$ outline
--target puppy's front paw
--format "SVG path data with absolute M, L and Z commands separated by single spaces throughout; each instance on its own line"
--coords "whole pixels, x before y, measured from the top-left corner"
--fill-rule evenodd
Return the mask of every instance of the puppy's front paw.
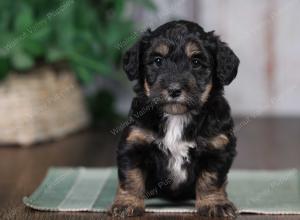
M 229 201 L 225 201 L 223 202 L 212 204 L 205 204 L 201 205 L 201 204 L 197 207 L 197 211 L 199 215 L 209 217 L 218 217 L 234 219 L 237 217 L 237 210 L 233 204 Z
M 144 210 L 145 211 L 143 206 L 135 206 L 131 204 L 113 204 L 109 212 L 109 214 L 113 216 L 114 217 L 122 217 L 122 218 L 134 216 L 140 216 L 144 214 Z

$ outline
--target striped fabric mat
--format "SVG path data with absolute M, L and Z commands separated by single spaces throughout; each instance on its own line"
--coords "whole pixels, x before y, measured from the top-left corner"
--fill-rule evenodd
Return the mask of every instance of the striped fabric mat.
M 116 168 L 51 168 L 42 183 L 32 195 L 23 199 L 25 205 L 34 209 L 48 211 L 82 211 L 103 212 L 107 210 L 113 201 L 117 186 L 118 185 Z M 258 171 L 234 170 L 229 175 L 228 193 L 229 197 L 236 205 L 240 213 L 280 214 L 300 214 L 300 176 L 298 170 L 268 171 Z M 181 203 L 173 203 L 160 199 L 150 199 L 146 201 L 146 211 L 151 212 L 194 212 L 194 201 L 188 201 Z

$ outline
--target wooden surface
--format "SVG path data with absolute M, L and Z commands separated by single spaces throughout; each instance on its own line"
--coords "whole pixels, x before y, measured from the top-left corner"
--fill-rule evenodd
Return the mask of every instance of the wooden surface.
M 110 166 L 115 165 L 115 150 L 118 137 L 110 133 L 110 129 L 98 131 L 87 131 L 79 133 L 58 142 L 40 145 L 27 149 L 6 146 L 0 147 L 0 220 L 18 219 L 22 220 L 61 219 L 83 219 L 110 219 L 106 215 L 98 213 L 58 213 L 34 211 L 28 208 L 25 208 L 21 201 L 23 196 L 31 194 L 41 182 L 44 177 L 47 170 L 50 166 Z M 238 145 L 238 156 L 235 161 L 234 168 L 262 169 L 278 169 L 300 167 L 300 148 L 299 144 L 300 136 L 300 118 L 286 118 L 284 119 L 252 119 L 248 120 L 242 119 L 236 122 L 237 127 Z M 144 219 L 201 219 L 191 214 L 145 214 Z M 288 220 L 300 219 L 300 216 L 274 216 L 252 215 L 242 215 L 237 219 L 244 220 L 287 219 Z M 245 125 L 241 126 L 241 120 Z

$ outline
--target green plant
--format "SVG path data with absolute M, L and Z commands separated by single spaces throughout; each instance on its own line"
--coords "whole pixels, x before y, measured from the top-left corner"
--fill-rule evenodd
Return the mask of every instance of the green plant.
M 74 71 L 80 80 L 84 83 L 90 82 L 94 73 L 98 73 L 110 77 L 117 77 L 114 73 L 113 69 L 119 65 L 121 57 L 121 50 L 115 47 L 121 41 L 127 38 L 134 32 L 134 22 L 123 14 L 126 4 L 130 1 L 120 0 L 53 0 L 49 1 L 43 0 L 0 0 L 0 78 L 4 78 L 8 74 L 9 70 L 25 71 L 30 69 L 39 63 L 54 63 L 60 61 L 66 61 Z M 151 9 L 156 8 L 150 0 L 130 0 L 135 3 L 139 3 L 146 7 Z
M 105 90 L 99 90 L 96 94 L 87 98 L 87 102 L 90 113 L 93 120 L 92 121 L 92 125 L 96 127 L 103 125 L 105 126 L 109 126 L 116 125 L 126 119 L 114 111 L 116 110 L 114 106 L 115 102 L 115 98 L 109 91 Z

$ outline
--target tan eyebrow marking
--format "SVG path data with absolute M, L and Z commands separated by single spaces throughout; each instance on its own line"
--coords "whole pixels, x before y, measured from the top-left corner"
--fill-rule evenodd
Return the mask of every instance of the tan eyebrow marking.
M 198 45 L 194 42 L 189 42 L 186 44 L 185 51 L 185 52 L 188 57 L 193 57 L 191 56 L 197 53 L 200 53 L 200 49 Z
M 161 54 L 162 56 L 166 56 L 167 55 L 169 51 L 169 47 L 164 43 L 160 43 L 155 47 L 154 52 Z

